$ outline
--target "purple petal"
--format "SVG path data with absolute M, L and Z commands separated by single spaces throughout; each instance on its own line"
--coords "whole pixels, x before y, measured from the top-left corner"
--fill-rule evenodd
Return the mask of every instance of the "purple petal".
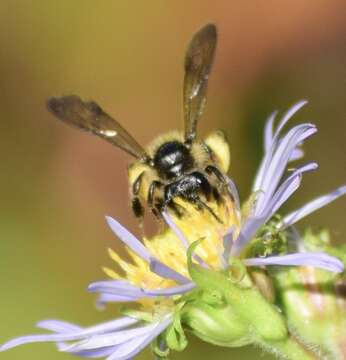
M 262 225 L 272 217 L 277 211 L 298 188 L 301 182 L 301 175 L 305 172 L 314 170 L 318 167 L 316 163 L 311 162 L 301 167 L 293 172 L 280 186 L 270 201 L 267 203 L 260 216 L 249 217 L 245 222 L 235 242 L 231 251 L 231 255 L 235 256 L 239 255 L 244 246 L 253 238 Z
M 86 328 L 81 332 L 83 336 L 88 336 L 98 334 L 102 334 L 108 332 L 118 331 L 129 327 L 139 322 L 139 320 L 131 317 L 126 316 L 117 319 Z M 42 324 L 42 322 L 38 324 Z
M 289 160 L 290 162 L 300 159 L 304 156 L 304 152 L 301 148 L 297 147 L 298 148 L 294 149 L 291 155 Z
M 277 114 L 277 111 L 274 111 L 268 119 L 265 126 L 265 131 L 264 135 L 265 143 L 265 150 L 268 151 L 273 142 L 274 138 L 278 138 L 280 134 L 281 131 L 286 124 L 300 109 L 308 103 L 308 101 L 304 100 L 302 100 L 292 106 L 284 115 L 277 128 L 275 132 L 275 136 L 273 133 L 273 125 L 275 118 Z
M 296 253 L 280 256 L 273 256 L 265 258 L 257 258 L 245 259 L 244 262 L 247 266 L 277 265 L 290 266 L 312 266 L 317 267 L 333 272 L 339 273 L 344 271 L 344 265 L 340 260 L 335 257 L 328 255 L 324 253 Z
M 164 296 L 168 296 L 180 294 L 189 291 L 195 287 L 194 283 L 190 282 L 186 284 L 172 287 L 168 288 L 158 289 L 144 289 L 131 285 L 133 284 L 126 283 L 126 284 L 115 281 L 99 281 L 101 282 L 96 282 L 89 285 L 88 290 L 92 292 L 107 293 L 109 294 L 120 295 L 124 294 L 126 296 L 137 298 Z
M 228 190 L 234 200 L 238 218 L 240 218 L 241 213 L 240 200 L 240 199 L 237 187 L 236 186 L 232 179 L 226 176 L 225 176 L 227 180 L 228 186 Z
M 186 284 L 172 287 L 168 288 L 158 289 L 142 289 L 134 286 L 130 284 L 119 284 L 113 281 L 103 281 L 90 284 L 88 290 L 92 292 L 106 293 L 111 294 L 120 295 L 124 294 L 127 296 L 142 298 L 148 297 L 151 298 L 161 296 L 167 296 L 178 295 L 187 292 L 191 290 L 195 287 L 194 283 L 190 282 Z
M 140 336 L 148 334 L 155 326 L 155 325 L 149 325 L 107 334 L 94 336 L 80 342 L 69 345 L 65 348 L 61 349 L 62 351 L 71 352 L 73 353 L 88 350 L 98 349 L 122 344 Z
M 184 235 L 179 228 L 173 221 L 170 216 L 166 212 L 162 212 L 163 217 L 168 226 L 172 229 L 172 230 L 180 240 L 186 249 L 189 247 L 189 244 L 187 240 Z
M 102 348 L 104 349 L 90 350 L 77 352 L 73 352 L 73 355 L 86 358 L 103 358 L 112 354 L 116 350 L 118 346 L 112 346 L 114 347 Z M 63 351 L 62 349 L 64 348 L 65 344 L 62 345 L 64 346 L 58 346 L 59 351 Z
M 185 283 L 190 282 L 190 280 L 176 271 L 155 258 L 152 258 L 150 262 L 150 270 L 163 278 L 173 280 L 179 283 Z
M 60 351 L 66 351 L 75 355 L 93 358 L 108 356 L 108 359 L 119 360 L 130 359 L 138 353 L 157 336 L 168 327 L 172 320 L 172 315 L 169 314 L 156 323 L 146 326 L 119 331 L 122 327 L 132 325 L 139 321 L 127 317 L 93 327 L 88 328 L 83 330 L 83 337 L 77 336 L 77 333 L 66 335 L 41 335 L 29 336 L 13 340 L 1 347 L 1 352 L 15 346 L 29 342 L 44 341 L 51 341 L 56 342 Z M 43 327 L 64 332 L 67 330 L 77 329 L 74 325 L 67 323 L 54 320 L 50 320 L 39 323 Z M 85 338 L 86 331 L 89 337 L 75 344 L 69 345 L 64 341 L 71 341 Z M 107 334 L 109 330 L 113 332 Z M 131 319 L 131 323 L 127 320 Z M 112 331 L 119 330 L 116 332 Z
M 265 221 L 265 217 L 253 217 L 248 219 L 247 219 L 240 232 L 236 240 L 235 240 L 231 249 L 231 256 L 238 256 L 246 244 L 251 240 L 254 235 L 258 230 L 264 223 Z
M 279 135 L 281 131 L 288 121 L 304 106 L 309 102 L 306 100 L 302 100 L 292 106 L 284 115 L 277 128 L 275 132 L 274 138 L 278 138 Z
M 327 205 L 341 196 L 346 194 L 346 186 L 342 186 L 330 193 L 319 197 L 311 201 L 302 207 L 285 216 L 282 222 L 283 226 L 279 228 L 283 229 L 292 225 L 313 212 Z
M 283 138 L 273 156 L 268 157 L 267 162 L 264 167 L 265 169 L 263 173 L 263 180 L 256 191 L 261 190 L 256 206 L 255 214 L 258 216 L 271 198 L 277 187 L 286 168 L 289 159 L 298 143 L 300 143 L 305 139 L 311 136 L 317 131 L 314 125 L 310 124 L 301 124 L 291 129 L 284 138 Z
M 140 352 L 161 333 L 169 326 L 172 321 L 172 316 L 168 315 L 167 317 L 159 322 L 156 327 L 154 327 L 148 335 L 135 339 L 124 344 L 118 347 L 113 354 L 109 356 L 106 360 L 125 360 L 130 359 L 135 356 Z
M 151 256 L 150 252 L 148 250 L 137 238 L 118 222 L 110 216 L 106 216 L 106 220 L 109 226 L 115 235 L 127 246 L 134 252 L 143 259 L 148 262 L 150 262 Z
M 139 256 L 146 261 L 150 263 L 153 259 L 155 262 L 159 262 L 159 260 L 155 259 L 144 245 L 131 233 L 118 222 L 114 219 L 106 215 L 107 222 L 111 229 L 123 243 L 127 246 Z M 186 282 L 181 275 L 174 270 L 165 265 L 161 262 L 161 267 L 166 269 L 164 277 L 180 282 Z
M 276 109 L 269 117 L 266 122 L 265 126 L 264 137 L 264 149 L 266 153 L 270 148 L 272 145 L 274 133 L 273 135 L 273 127 L 275 119 L 278 113 L 278 112 Z
M 17 338 L 11 340 L 0 347 L 0 351 L 4 351 L 20 345 L 31 343 L 42 342 L 61 342 L 79 340 L 85 338 L 89 336 L 100 334 L 110 331 L 117 331 L 132 325 L 138 322 L 139 320 L 128 317 L 123 317 L 110 322 L 72 332 L 57 334 L 30 335 Z M 66 323 L 61 322 L 60 324 L 55 320 L 39 322 L 38 326 L 40 327 L 53 329 L 54 328 L 58 328 L 60 333 L 64 326 L 66 329 Z M 69 328 L 72 329 L 71 325 Z
M 229 260 L 233 243 L 234 239 L 234 236 L 235 226 L 232 226 L 228 231 L 224 237 L 223 240 L 223 246 L 224 250 L 222 255 L 222 259 L 223 267 L 226 268 L 229 266 Z
M 80 327 L 70 323 L 58 320 L 42 320 L 36 324 L 36 327 L 58 333 L 69 333 L 74 332 L 83 331 L 83 328 Z
M 303 106 L 307 103 L 305 100 L 299 102 L 292 107 L 288 111 L 280 122 L 274 136 L 273 133 L 273 124 L 276 113 L 275 111 L 268 120 L 265 127 L 264 142 L 265 140 L 265 154 L 255 178 L 255 180 L 252 189 L 253 192 L 260 190 L 264 190 L 261 184 L 262 184 L 266 173 L 274 155 L 282 141 L 279 139 L 280 133 L 282 129 L 290 118 Z M 293 149 L 291 154 L 288 159 L 288 161 L 294 160 L 300 157 L 303 154 L 297 149 Z M 300 146 L 303 142 L 298 142 L 296 146 Z
M 175 280 L 176 282 L 184 284 L 185 283 L 189 283 L 192 281 L 191 280 L 175 271 L 169 267 L 159 261 L 153 258 L 150 262 L 150 267 L 151 271 L 164 278 Z
M 318 168 L 318 164 L 314 162 L 311 162 L 295 170 L 280 186 L 268 204 L 266 209 L 264 211 L 267 220 L 272 217 L 300 186 L 302 175 L 303 173 L 315 170 Z
M 77 352 L 75 352 L 71 353 L 75 356 L 83 357 L 88 358 L 103 358 L 112 354 L 116 349 L 119 345 L 118 345 L 110 347 L 90 350 Z M 69 345 L 68 344 L 64 342 L 58 342 L 60 343 L 56 343 L 58 350 L 62 352 L 64 348 L 65 348 Z
M 146 341 L 149 337 L 149 335 L 143 335 L 139 337 L 131 340 L 125 343 L 115 347 L 115 350 L 105 359 L 108 360 L 129 360 L 131 359 L 143 350 L 151 341 Z M 156 336 L 155 336 L 151 339 L 153 340 Z
M 63 335 L 47 334 L 45 335 L 31 335 L 15 338 L 2 345 L 0 348 L 0 352 L 5 351 L 6 351 L 15 347 L 26 344 L 40 342 L 50 342 L 65 341 L 69 341 L 70 336 L 68 335 Z
M 257 183 L 257 185 L 254 191 L 260 190 L 266 192 L 268 191 L 268 185 L 272 187 L 274 191 L 287 165 L 289 159 L 297 145 L 303 142 L 302 141 L 317 131 L 313 124 L 300 124 L 291 129 L 280 141 L 277 148 L 274 143 L 269 152 L 265 156 L 262 172 L 261 181 Z M 275 183 L 272 181 L 275 180 Z
M 105 308 L 105 304 L 109 303 L 124 302 L 134 302 L 138 300 L 138 298 L 137 297 L 123 296 L 111 294 L 104 293 L 100 293 L 96 303 L 96 305 L 99 310 L 103 310 Z
M 190 283 L 173 287 L 168 288 L 164 289 L 145 289 L 144 291 L 146 295 L 153 296 L 167 296 L 180 295 L 184 293 L 188 292 L 195 288 L 197 286 L 192 282 L 190 282 Z
M 129 282 L 122 280 L 108 280 L 106 281 L 100 281 L 89 284 L 88 291 L 92 292 L 105 293 L 113 294 L 119 296 L 123 296 L 137 299 L 140 298 L 145 297 L 144 291 L 140 288 L 129 283 Z

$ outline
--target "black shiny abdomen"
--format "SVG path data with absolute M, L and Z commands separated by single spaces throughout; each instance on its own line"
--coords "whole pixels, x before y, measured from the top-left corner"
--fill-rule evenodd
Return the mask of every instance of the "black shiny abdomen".
M 188 171 L 192 169 L 193 165 L 193 159 L 188 148 L 182 143 L 178 141 L 173 141 L 162 144 L 156 152 L 153 160 L 155 169 L 157 170 L 161 178 L 167 180 L 171 180 L 179 177 L 183 175 Z

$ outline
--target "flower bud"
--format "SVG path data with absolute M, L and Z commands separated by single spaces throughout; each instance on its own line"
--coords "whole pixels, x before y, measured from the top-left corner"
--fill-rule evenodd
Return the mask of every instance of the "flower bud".
M 204 268 L 192 262 L 192 254 L 199 242 L 192 244 L 188 252 L 188 264 L 190 276 L 197 285 L 197 289 L 185 299 L 185 304 L 181 312 L 181 322 L 197 336 L 204 340 L 217 345 L 232 347 L 241 346 L 252 343 L 267 343 L 279 341 L 283 341 L 288 337 L 288 333 L 285 322 L 277 308 L 265 299 L 252 282 L 245 267 L 240 260 L 232 259 L 230 269 L 226 271 L 215 271 Z
M 335 359 L 346 359 L 346 282 L 345 273 L 339 275 L 326 271 L 312 267 L 307 266 L 305 267 L 276 268 L 271 272 L 274 276 L 275 286 L 281 301 L 283 311 L 289 324 L 302 342 L 321 348 L 328 355 Z M 305 234 L 304 243 L 304 249 L 316 251 L 325 251 L 337 256 L 341 259 L 345 258 L 346 253 L 344 248 L 330 248 L 326 231 L 314 236 L 310 231 Z
M 185 325 L 191 330 L 193 334 L 205 341 L 216 345 L 230 347 L 237 347 L 246 345 L 252 342 L 251 336 L 245 323 L 235 312 L 230 305 L 218 306 L 214 306 L 201 301 L 189 304 L 185 307 L 182 319 Z

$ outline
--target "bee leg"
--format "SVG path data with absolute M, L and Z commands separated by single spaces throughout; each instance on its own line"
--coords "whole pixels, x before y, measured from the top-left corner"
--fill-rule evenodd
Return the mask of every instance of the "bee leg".
M 184 215 L 185 211 L 185 208 L 172 200 L 171 201 L 167 203 L 167 207 L 174 212 L 175 215 L 179 218 L 180 218 Z
M 231 197 L 234 201 L 233 196 L 228 189 L 228 183 L 227 179 L 223 173 L 215 166 L 211 165 L 208 165 L 205 169 L 206 173 L 209 175 L 213 174 L 218 180 L 221 184 L 222 188 L 222 190 L 226 191 Z
M 161 213 L 163 209 L 163 202 L 159 201 L 155 202 L 155 204 L 154 205 L 155 198 L 155 194 L 156 190 L 161 188 L 163 185 L 160 181 L 154 180 L 151 184 L 148 191 L 147 202 L 148 206 L 151 210 L 155 217 L 159 218 L 161 217 Z
M 225 186 L 227 186 L 227 180 L 224 175 L 216 166 L 212 165 L 208 165 L 205 169 L 208 175 L 212 174 Z
M 212 193 L 214 198 L 218 204 L 221 204 L 223 199 L 222 198 L 220 194 L 220 193 L 216 187 L 212 187 Z
M 191 174 L 196 178 L 196 179 L 199 183 L 199 188 L 198 190 L 200 194 L 202 194 L 207 202 L 210 201 L 212 193 L 212 187 L 205 173 L 201 172 L 195 172 Z M 189 198 L 190 197 L 189 194 L 184 194 L 188 196 L 186 197 Z M 197 194 L 194 196 L 192 196 L 193 199 Z
M 140 201 L 139 197 L 139 193 L 142 182 L 143 177 L 145 172 L 143 171 L 136 179 L 132 186 L 132 199 L 131 203 L 132 207 L 132 210 L 135 216 L 139 221 L 139 224 L 142 229 L 143 226 L 144 208 Z
M 208 211 L 220 224 L 223 224 L 222 220 L 221 220 L 209 206 L 202 201 L 201 201 L 199 197 L 197 197 L 193 199 L 193 202 L 197 205 L 199 209 L 204 209 Z

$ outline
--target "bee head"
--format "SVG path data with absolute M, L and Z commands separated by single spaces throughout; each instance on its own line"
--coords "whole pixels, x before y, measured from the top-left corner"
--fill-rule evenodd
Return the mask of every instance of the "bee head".
M 188 147 L 181 142 L 176 140 L 163 143 L 156 151 L 153 159 L 154 167 L 158 172 L 160 177 L 167 180 L 176 178 L 182 175 L 192 168 L 194 163 L 193 158 Z

